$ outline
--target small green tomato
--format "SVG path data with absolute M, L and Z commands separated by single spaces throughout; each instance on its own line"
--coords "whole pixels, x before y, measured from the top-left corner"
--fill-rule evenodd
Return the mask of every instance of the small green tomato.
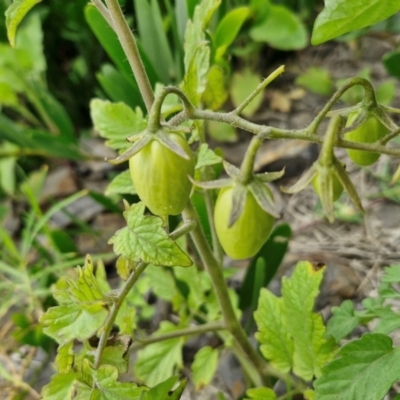
M 344 135 L 344 139 L 358 143 L 373 143 L 384 137 L 389 131 L 374 115 L 370 115 L 362 124 L 352 131 L 348 132 Z M 379 153 L 352 149 L 347 149 L 347 152 L 351 160 L 356 164 L 360 166 L 368 166 L 373 164 L 379 159 L 380 155 Z M 358 113 L 356 112 L 349 115 L 346 125 L 348 128 L 356 120 Z
M 214 219 L 217 235 L 222 247 L 228 256 L 234 259 L 244 259 L 254 256 L 261 248 L 268 238 L 274 225 L 275 219 L 261 208 L 251 193 L 247 191 L 244 207 L 242 213 L 232 226 L 228 228 L 228 223 L 232 205 L 232 199 L 233 187 L 225 187 L 220 190 L 215 207 Z
M 129 159 L 129 165 L 132 180 L 139 197 L 154 215 L 177 215 L 181 213 L 188 201 L 192 185 L 187 175 L 193 176 L 194 172 L 195 162 L 190 148 L 185 139 L 180 134 L 170 134 L 169 138 L 180 146 L 188 155 L 191 159 L 184 159 L 171 150 L 155 138 L 150 142 L 137 153 Z

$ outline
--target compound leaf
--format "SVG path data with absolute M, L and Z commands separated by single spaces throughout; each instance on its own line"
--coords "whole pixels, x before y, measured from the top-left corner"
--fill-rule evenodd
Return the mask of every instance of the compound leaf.
M 400 375 L 400 347 L 392 348 L 392 340 L 386 335 L 374 333 L 363 334 L 361 338 L 342 347 L 339 353 L 340 357 L 332 361 L 323 369 L 323 373 L 321 377 L 315 381 L 314 385 L 315 391 L 315 400 L 333 400 L 337 399 L 344 400 L 379 400 L 383 398 L 390 388 Z

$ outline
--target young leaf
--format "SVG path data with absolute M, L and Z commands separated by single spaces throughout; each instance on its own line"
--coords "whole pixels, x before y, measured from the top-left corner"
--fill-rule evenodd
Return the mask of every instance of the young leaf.
M 264 387 L 261 387 L 257 388 L 248 389 L 245 394 L 249 397 L 244 399 L 246 400 L 274 400 L 277 398 L 275 393 L 272 389 Z
M 134 367 L 135 375 L 149 386 L 153 386 L 169 378 L 173 373 L 176 367 L 182 367 L 182 355 L 183 339 L 182 337 L 162 341 L 147 345 L 143 350 L 139 351 Z M 175 325 L 167 321 L 163 321 L 160 325 L 160 329 L 156 332 L 161 334 L 163 333 L 172 332 L 178 329 Z
M 327 334 L 333 336 L 337 343 L 343 338 L 350 334 L 359 323 L 360 321 L 359 317 L 355 314 L 354 305 L 350 300 L 346 300 L 338 307 L 332 307 L 333 316 L 329 320 L 327 324 Z
M 66 374 L 70 372 L 71 371 L 74 359 L 73 345 L 73 341 L 69 341 L 59 346 L 57 350 L 57 355 L 55 361 L 57 368 L 59 374 Z
M 286 326 L 293 339 L 294 348 L 293 359 L 293 370 L 295 374 L 306 380 L 310 380 L 314 376 L 319 376 L 321 373 L 321 368 L 329 359 L 333 357 L 333 343 L 329 342 L 325 339 L 325 329 L 321 316 L 313 312 L 314 303 L 315 299 L 319 292 L 319 288 L 323 275 L 324 268 L 317 269 L 309 262 L 299 262 L 296 267 L 290 279 L 283 278 L 282 288 L 284 315 Z
M 271 361 L 272 366 L 285 373 L 289 372 L 293 364 L 293 342 L 285 325 L 283 310 L 284 303 L 282 298 L 278 298 L 266 289 L 261 289 L 258 308 L 255 314 L 255 318 L 258 328 L 258 333 L 256 333 L 256 338 L 261 345 L 260 349 L 265 358 Z
M 160 266 L 191 266 L 192 262 L 188 255 L 182 251 L 174 241 L 170 239 L 163 227 L 163 223 L 161 218 L 153 216 L 144 216 L 145 207 L 143 203 L 138 203 L 133 205 L 123 213 L 128 226 L 117 231 L 115 235 L 108 242 L 114 244 L 114 251 L 117 255 L 121 255 L 125 258 L 131 261 L 142 261 Z
M 74 385 L 76 381 L 76 374 L 73 372 L 65 374 L 56 374 L 52 376 L 51 382 L 44 386 L 41 393 L 43 400 L 72 400 L 74 397 Z
M 193 379 L 195 386 L 196 390 L 200 390 L 206 386 L 209 385 L 216 371 L 218 365 L 219 351 L 209 346 L 205 346 L 200 349 L 196 354 L 193 363 L 191 367 L 193 375 Z
M 124 103 L 111 103 L 111 102 L 98 99 L 93 99 L 90 104 L 91 116 L 95 128 L 101 136 L 107 139 L 107 145 L 114 149 L 119 150 L 128 149 L 131 145 L 126 140 L 127 137 L 143 131 L 146 127 L 146 122 L 140 109 L 138 108 L 134 111 Z
M 196 169 L 198 169 L 204 166 L 210 165 L 214 165 L 222 162 L 222 158 L 216 154 L 213 150 L 209 149 L 208 144 L 206 143 L 202 143 L 200 147 L 195 168 Z
M 132 341 L 131 338 L 132 330 L 129 335 L 123 335 L 125 336 L 118 335 L 115 339 L 114 337 L 111 344 L 106 346 L 103 352 L 101 360 L 103 365 L 104 364 L 113 366 L 117 368 L 119 373 L 127 373 L 129 365 L 129 347 Z
M 109 184 L 106 189 L 105 194 L 108 196 L 115 194 L 136 194 L 136 191 L 133 185 L 132 179 L 129 170 L 125 170 L 114 177 Z
M 33 6 L 40 2 L 42 0 L 14 0 L 12 4 L 8 7 L 5 13 L 6 21 L 7 32 L 8 38 L 12 47 L 14 47 L 15 43 L 15 38 L 17 29 L 19 25 L 27 13 L 31 10 Z
M 336 0 L 325 0 L 325 7 L 318 16 L 315 22 L 311 41 L 313 45 L 317 45 L 349 32 L 361 29 L 375 24 L 391 16 L 400 10 L 400 1 L 398 0 L 383 2 L 380 0 L 371 0 L 367 1 L 351 0 L 344 1 Z
M 349 343 L 340 349 L 339 355 L 340 357 L 330 362 L 323 370 L 322 376 L 314 382 L 315 394 L 315 400 L 331 400 L 340 398 L 342 400 L 381 400 L 400 375 L 400 347 L 392 348 L 392 341 L 388 336 L 374 333 L 369 333 L 364 335 L 359 339 Z

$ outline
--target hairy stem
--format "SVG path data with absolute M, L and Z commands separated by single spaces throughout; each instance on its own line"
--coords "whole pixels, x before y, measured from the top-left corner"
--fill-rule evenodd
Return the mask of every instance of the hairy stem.
M 106 21 L 115 32 L 115 28 L 114 23 L 107 8 L 102 1 L 103 0 L 92 0 L 92 2 L 91 2 L 97 9 Z
M 213 332 L 226 329 L 225 324 L 221 321 L 213 321 L 200 325 L 186 328 L 179 330 L 158 335 L 154 335 L 146 339 L 134 338 L 134 341 L 139 342 L 134 344 L 130 348 L 130 350 L 135 351 L 140 349 L 150 344 L 159 342 L 171 339 L 176 338 L 187 336 L 203 334 L 204 333 Z
M 136 41 L 124 17 L 121 9 L 118 0 L 105 0 L 108 8 L 109 13 L 114 25 L 115 30 L 135 77 L 148 112 L 150 112 L 154 99 L 154 94 L 137 47 Z
M 131 274 L 121 289 L 118 295 L 113 303 L 112 307 L 108 315 L 100 338 L 95 357 L 95 360 L 93 365 L 95 369 L 100 367 L 102 355 L 105 348 L 111 331 L 118 313 L 122 305 L 125 298 L 146 268 L 148 264 L 142 261 Z

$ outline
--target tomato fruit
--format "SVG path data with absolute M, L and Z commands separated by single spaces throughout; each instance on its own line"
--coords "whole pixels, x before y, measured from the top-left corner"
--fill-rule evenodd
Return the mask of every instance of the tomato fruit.
M 217 235 L 222 247 L 228 256 L 234 259 L 244 259 L 254 256 L 261 248 L 268 238 L 272 230 L 275 221 L 274 217 L 264 211 L 256 201 L 252 193 L 248 191 L 246 195 L 245 203 L 242 213 L 232 226 L 228 228 L 228 223 L 232 205 L 233 186 L 221 188 L 216 202 L 214 214 L 214 220 Z
M 155 138 L 153 139 L 137 153 L 129 159 L 130 174 L 134 185 L 139 197 L 154 215 L 177 215 L 182 212 L 188 201 L 192 186 L 188 176 L 194 174 L 195 161 L 190 148 L 185 139 L 179 134 L 171 133 L 168 137 L 182 148 L 189 157 L 189 159 L 184 159 L 171 150 Z
M 333 202 L 339 199 L 343 191 L 343 187 L 342 185 L 336 176 L 337 175 L 333 175 L 332 179 L 333 181 L 333 196 L 332 200 Z M 320 175 L 318 174 L 313 178 L 312 183 L 312 185 L 315 192 L 320 196 L 321 191 L 320 182 Z
M 364 122 L 355 129 L 345 134 L 344 138 L 347 140 L 359 143 L 373 143 L 384 137 L 389 131 L 374 115 L 370 115 Z M 368 166 L 373 164 L 379 159 L 380 155 L 379 153 L 352 149 L 347 149 L 347 152 L 351 160 L 356 164 L 360 166 Z M 358 113 L 351 113 L 348 119 L 346 125 L 348 127 L 356 120 Z

